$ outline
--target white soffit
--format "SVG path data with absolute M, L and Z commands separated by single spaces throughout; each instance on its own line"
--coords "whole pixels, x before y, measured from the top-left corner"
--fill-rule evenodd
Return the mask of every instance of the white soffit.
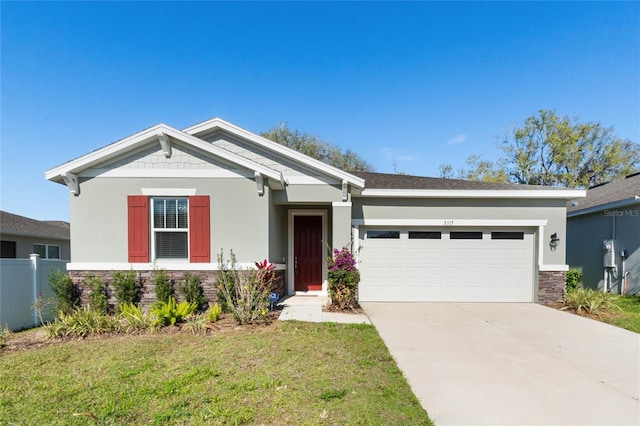
M 251 132 L 218 118 L 213 119 L 194 125 L 183 130 L 186 134 L 197 135 L 218 128 L 239 136 L 257 145 L 280 154 L 303 164 L 308 167 L 335 177 L 342 181 L 345 180 L 350 184 L 358 188 L 364 188 L 365 184 L 365 180 L 332 166 L 310 157 Z

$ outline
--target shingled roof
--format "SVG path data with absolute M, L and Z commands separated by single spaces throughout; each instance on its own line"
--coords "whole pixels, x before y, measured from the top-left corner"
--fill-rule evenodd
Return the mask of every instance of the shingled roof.
M 365 179 L 365 189 L 408 189 L 431 190 L 562 190 L 567 189 L 546 186 L 524 185 L 508 183 L 497 183 L 473 181 L 405 175 L 399 174 L 389 174 L 365 172 L 351 172 L 352 174 Z
M 70 223 L 62 221 L 41 221 L 10 213 L 4 211 L 0 211 L 0 234 L 42 237 L 47 237 L 55 239 L 70 240 Z
M 597 186 L 587 189 L 586 198 L 570 201 L 567 206 L 568 213 L 578 212 L 589 209 L 595 209 L 599 206 L 606 208 L 612 203 L 621 202 L 628 200 L 629 202 L 640 201 L 640 172 Z

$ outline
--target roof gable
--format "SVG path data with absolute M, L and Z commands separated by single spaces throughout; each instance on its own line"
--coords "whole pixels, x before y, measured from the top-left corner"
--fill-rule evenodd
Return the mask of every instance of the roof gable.
M 269 178 L 271 182 L 279 183 L 282 187 L 284 183 L 284 178 L 282 174 L 270 168 L 211 144 L 198 138 L 164 124 L 159 124 L 152 127 L 56 167 L 44 173 L 47 179 L 60 183 L 66 183 L 74 193 L 78 193 L 78 174 L 91 168 L 104 164 L 141 149 L 153 142 L 158 142 L 166 156 L 171 156 L 172 147 L 172 141 L 178 141 L 187 146 L 216 157 Z
M 353 174 L 329 165 L 325 163 L 251 132 L 218 118 L 214 118 L 209 120 L 184 129 L 184 132 L 196 136 L 205 138 L 219 130 L 227 132 L 241 139 L 250 145 L 264 151 L 270 152 L 280 157 L 299 164 L 304 168 L 314 170 L 348 183 L 358 188 L 364 188 L 365 183 L 363 179 Z

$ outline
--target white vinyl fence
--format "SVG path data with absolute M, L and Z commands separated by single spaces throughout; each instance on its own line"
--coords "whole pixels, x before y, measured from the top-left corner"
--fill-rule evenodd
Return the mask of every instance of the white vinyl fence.
M 30 259 L 0 259 L 0 330 L 6 325 L 12 330 L 17 330 L 39 326 L 39 319 L 32 306 L 39 296 L 46 298 L 56 297 L 50 287 L 48 278 L 52 268 L 61 270 L 66 273 L 66 261 L 60 260 L 50 260 L 40 259 L 39 255 L 33 254 Z M 43 320 L 47 321 L 52 319 L 51 309 L 46 309 L 43 313 Z

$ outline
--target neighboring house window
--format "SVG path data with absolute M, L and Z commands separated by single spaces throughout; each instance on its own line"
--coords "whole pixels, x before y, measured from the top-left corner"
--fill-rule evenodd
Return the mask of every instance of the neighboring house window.
M 1 243 L 1 249 L 0 258 L 16 258 L 16 242 L 14 241 L 8 241 L 2 240 Z
M 152 217 L 152 241 L 153 253 L 152 257 L 155 259 L 189 259 L 188 246 L 188 233 L 189 229 L 188 210 L 188 198 L 153 198 L 152 201 L 153 212 Z
M 144 196 L 128 196 L 128 240 L 129 262 L 149 262 L 153 259 L 165 260 L 170 259 L 179 259 L 188 260 L 193 263 L 210 263 L 210 206 L 209 195 L 202 196 L 151 198 Z
M 39 255 L 42 259 L 60 259 L 60 246 L 56 245 L 40 244 L 34 244 L 34 253 Z

